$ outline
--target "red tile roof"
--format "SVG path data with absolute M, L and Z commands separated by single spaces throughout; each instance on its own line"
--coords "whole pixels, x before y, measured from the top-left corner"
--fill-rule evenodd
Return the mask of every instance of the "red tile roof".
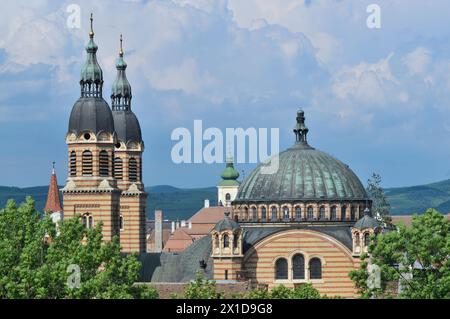
M 45 213 L 46 212 L 50 211 L 55 212 L 61 212 L 62 210 L 60 200 L 60 196 L 58 188 L 57 179 L 54 169 L 53 168 L 52 174 L 50 179 L 50 183 L 48 191 L 46 204 L 44 208 Z

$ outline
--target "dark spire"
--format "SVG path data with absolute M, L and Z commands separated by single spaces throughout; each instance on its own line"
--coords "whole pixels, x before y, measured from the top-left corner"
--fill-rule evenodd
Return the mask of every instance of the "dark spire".
M 98 47 L 94 41 L 93 20 L 93 16 L 91 12 L 90 20 L 90 24 L 89 41 L 86 46 L 87 58 L 81 72 L 80 82 L 81 90 L 81 97 L 101 97 L 102 95 L 103 76 L 102 71 L 97 61 L 96 54 Z
M 296 138 L 296 143 L 308 144 L 307 141 L 307 134 L 309 130 L 306 126 L 305 123 L 304 111 L 300 109 L 297 113 L 297 115 L 296 119 L 297 123 L 293 130 L 295 134 Z
M 122 35 L 120 35 L 120 44 L 119 57 L 116 64 L 117 74 L 116 78 L 112 86 L 112 92 L 111 96 L 112 102 L 112 110 L 131 110 L 131 101 L 132 95 L 131 90 L 131 86 L 126 76 L 126 71 L 127 65 L 123 58 L 124 52 L 123 53 L 122 41 L 123 43 Z

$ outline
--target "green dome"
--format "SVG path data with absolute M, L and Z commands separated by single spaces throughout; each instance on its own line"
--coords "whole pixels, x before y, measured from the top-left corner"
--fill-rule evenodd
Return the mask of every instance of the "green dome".
M 368 199 L 365 189 L 356 175 L 348 166 L 332 156 L 309 146 L 306 140 L 307 128 L 304 124 L 303 110 L 297 113 L 297 125 L 294 129 L 296 136 L 296 141 L 295 145 L 279 154 L 279 167 L 276 173 L 270 174 L 264 174 L 260 171 L 264 164 L 259 165 L 245 180 L 241 185 L 236 198 L 234 202 L 261 201 L 318 200 L 364 200 Z
M 227 160 L 226 168 L 223 170 L 221 174 L 222 180 L 219 184 L 219 186 L 236 186 L 240 184 L 237 180 L 239 176 L 239 172 L 234 168 L 233 161 L 232 157 L 228 157 Z

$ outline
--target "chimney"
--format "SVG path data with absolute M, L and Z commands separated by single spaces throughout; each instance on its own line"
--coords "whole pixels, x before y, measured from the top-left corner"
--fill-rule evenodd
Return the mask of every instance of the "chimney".
M 181 222 L 181 227 L 186 227 L 186 222 L 187 221 L 183 220 Z
M 210 204 L 209 199 L 205 199 L 204 202 L 204 206 L 205 208 L 209 208 L 210 206 Z
M 171 233 L 174 233 L 175 231 L 175 221 L 172 221 L 171 224 Z
M 192 221 L 189 221 L 188 226 L 189 229 L 192 229 Z
M 163 218 L 163 214 L 161 210 L 156 210 L 155 213 L 155 252 L 161 252 L 163 248 L 162 237 L 162 230 Z

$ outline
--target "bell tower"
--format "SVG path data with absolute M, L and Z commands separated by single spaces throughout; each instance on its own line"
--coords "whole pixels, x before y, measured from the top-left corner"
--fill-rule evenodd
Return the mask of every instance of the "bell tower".
M 103 239 L 108 242 L 114 236 L 119 234 L 119 209 L 120 191 L 117 187 L 117 182 L 113 175 L 113 162 L 114 146 L 117 142 L 111 109 L 102 96 L 103 80 L 103 73 L 97 61 L 96 55 L 98 48 L 94 41 L 93 20 L 91 13 L 91 26 L 89 34 L 89 40 L 86 46 L 87 58 L 81 71 L 80 86 L 81 91 L 80 98 L 75 102 L 70 115 L 68 131 L 66 135 L 66 142 L 68 146 L 68 176 L 66 184 L 62 190 L 65 218 L 70 218 L 81 214 L 84 225 L 89 228 L 93 227 L 102 221 L 103 225 Z
M 120 200 L 119 224 L 120 234 L 120 243 L 124 252 L 146 252 L 146 245 L 145 230 L 147 193 L 145 192 L 144 185 L 142 181 L 142 154 L 144 150 L 144 143 L 142 139 L 140 124 L 136 116 L 131 109 L 131 101 L 132 97 L 131 86 L 126 76 L 126 71 L 127 65 L 123 58 L 124 55 L 122 34 L 120 37 L 120 45 L 119 56 L 116 63 L 117 75 L 112 87 L 111 100 L 114 125 L 117 136 L 117 140 L 114 146 L 114 175 L 121 193 Z

